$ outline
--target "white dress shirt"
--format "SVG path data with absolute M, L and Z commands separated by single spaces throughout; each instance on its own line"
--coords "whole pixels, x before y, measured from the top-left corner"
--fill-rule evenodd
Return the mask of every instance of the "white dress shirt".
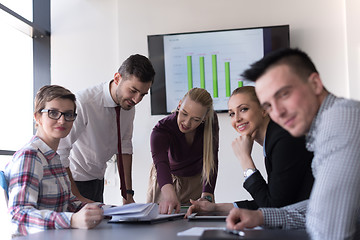
M 115 107 L 117 106 L 110 94 L 110 81 L 95 86 L 76 93 L 76 103 L 77 107 L 76 111 L 78 115 L 70 133 L 66 138 L 61 139 L 58 150 L 62 163 L 66 167 L 70 167 L 74 181 L 87 181 L 97 179 L 103 179 L 106 168 L 106 163 L 113 155 L 118 153 L 117 145 L 118 139 L 117 132 Z M 122 154 L 132 154 L 132 144 L 133 122 L 135 114 L 135 107 L 128 111 L 121 109 L 120 114 L 120 124 L 122 144 Z

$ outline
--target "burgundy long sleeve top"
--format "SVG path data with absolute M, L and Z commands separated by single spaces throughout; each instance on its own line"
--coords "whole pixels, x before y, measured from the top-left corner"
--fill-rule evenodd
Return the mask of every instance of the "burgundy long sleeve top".
M 204 122 L 197 127 L 193 142 L 190 146 L 186 141 L 185 136 L 186 135 L 179 130 L 177 122 L 177 113 L 173 113 L 159 121 L 153 129 L 150 140 L 152 156 L 157 172 L 157 178 L 160 188 L 166 184 L 172 184 L 172 178 L 171 174 L 181 177 L 190 177 L 201 173 L 203 165 L 203 146 Z M 204 182 L 203 187 L 203 192 L 214 193 L 217 178 L 218 160 L 219 136 L 219 129 L 217 116 L 214 112 L 213 133 L 213 144 L 215 167 L 214 174 L 211 175 L 209 183 Z

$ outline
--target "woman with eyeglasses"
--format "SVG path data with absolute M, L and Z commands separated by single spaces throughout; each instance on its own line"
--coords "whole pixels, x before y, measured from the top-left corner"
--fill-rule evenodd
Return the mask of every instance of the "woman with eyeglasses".
M 213 110 L 213 101 L 210 95 L 205 89 L 197 88 L 193 88 L 187 92 L 178 105 L 177 111 L 161 120 L 158 123 L 154 128 L 151 135 L 151 150 L 154 164 L 151 170 L 147 201 L 159 203 L 159 211 L 163 214 L 169 214 L 173 212 L 180 212 L 180 205 L 190 205 L 190 199 L 199 199 L 207 201 L 214 202 L 214 191 L 217 177 L 218 159 L 218 148 L 219 130 L 217 116 Z
M 294 138 L 288 132 L 272 121 L 265 110 L 263 110 L 257 97 L 255 92 L 255 88 L 251 86 L 244 86 L 234 90 L 228 102 L 228 110 L 232 127 L 240 134 L 232 143 L 232 148 L 244 171 L 244 181 L 243 186 L 250 194 L 254 200 L 245 200 L 232 203 L 211 203 L 196 201 L 192 201 L 192 206 L 188 209 L 187 216 L 194 212 L 210 212 L 214 211 L 227 212 L 234 207 L 250 209 L 257 209 L 260 207 L 281 207 L 304 200 L 309 198 L 314 180 L 311 169 L 311 165 L 313 154 L 306 150 L 304 137 Z M 263 147 L 267 177 L 267 182 L 262 176 L 257 169 L 251 154 L 254 141 Z
M 41 88 L 36 95 L 34 107 L 34 117 L 36 122 L 35 126 L 37 130 L 35 136 L 21 149 L 15 153 L 12 159 L 5 168 L 5 174 L 9 187 L 9 201 L 8 205 L 9 211 L 12 217 L 12 222 L 16 229 L 15 234 L 25 235 L 47 229 L 78 228 L 88 229 L 94 227 L 100 223 L 103 217 L 103 210 L 96 205 L 86 204 L 81 202 L 71 194 L 70 182 L 66 170 L 61 164 L 59 155 L 56 153 L 60 139 L 66 137 L 72 128 L 73 122 L 76 118 L 76 112 L 75 95 L 68 90 L 60 86 L 53 85 L 49 85 Z

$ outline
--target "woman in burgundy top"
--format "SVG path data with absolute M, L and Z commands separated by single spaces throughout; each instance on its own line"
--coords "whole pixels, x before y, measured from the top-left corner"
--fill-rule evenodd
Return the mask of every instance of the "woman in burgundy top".
M 218 148 L 219 130 L 217 116 L 213 109 L 213 102 L 211 96 L 206 90 L 199 88 L 192 88 L 179 103 L 177 111 L 159 121 L 152 131 L 151 138 L 151 148 L 154 165 L 151 171 L 147 202 L 158 202 L 160 206 L 160 213 L 166 213 L 179 212 L 181 205 L 190 205 L 190 199 L 200 199 L 214 202 L 214 191 L 217 177 L 218 159 Z

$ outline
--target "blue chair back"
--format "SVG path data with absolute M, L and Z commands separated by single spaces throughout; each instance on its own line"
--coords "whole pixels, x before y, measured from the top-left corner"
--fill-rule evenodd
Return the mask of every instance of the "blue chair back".
M 6 200 L 7 203 L 8 201 L 8 184 L 5 178 L 5 175 L 3 171 L 0 171 L 0 186 L 3 188 Z

